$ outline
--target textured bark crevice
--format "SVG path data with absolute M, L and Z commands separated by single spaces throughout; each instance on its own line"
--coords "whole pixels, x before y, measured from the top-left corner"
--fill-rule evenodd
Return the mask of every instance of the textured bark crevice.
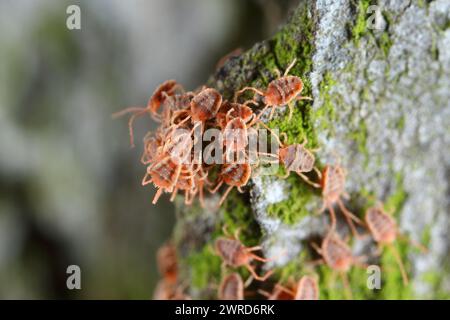
M 383 201 L 399 221 L 401 231 L 417 241 L 425 242 L 430 251 L 426 256 L 419 253 L 406 244 L 398 244 L 399 249 L 413 279 L 411 286 L 403 287 L 398 269 L 389 253 L 373 260 L 387 270 L 383 275 L 383 288 L 380 292 L 366 289 L 366 275 L 364 270 L 354 270 L 349 274 L 355 298 L 449 298 L 449 237 L 446 233 L 450 225 L 449 206 L 450 134 L 450 99 L 450 4 L 446 1 L 357 1 L 342 0 L 330 1 L 316 0 L 301 2 L 289 21 L 273 38 L 257 44 L 239 57 L 232 58 L 210 78 L 208 84 L 220 90 L 228 100 L 235 91 L 247 85 L 264 88 L 276 75 L 274 68 L 282 70 L 296 57 L 298 62 L 291 72 L 305 81 L 305 95 L 311 95 L 315 101 L 297 103 L 293 119 L 288 121 L 283 110 L 268 124 L 287 133 L 291 142 L 301 141 L 306 135 L 310 146 L 319 146 L 318 160 L 321 165 L 336 162 L 334 154 L 338 154 L 348 171 L 347 189 L 352 196 L 347 205 L 359 215 L 376 199 Z M 219 282 L 221 276 L 220 261 L 211 250 L 212 240 L 221 234 L 221 226 L 226 223 L 231 229 L 242 228 L 244 241 L 249 245 L 263 243 L 265 256 L 273 257 L 288 247 L 287 253 L 267 267 L 277 266 L 274 279 L 300 276 L 305 271 L 304 262 L 311 258 L 307 242 L 325 232 L 326 217 L 313 215 L 321 205 L 320 194 L 294 177 L 282 181 L 277 176 L 262 176 L 253 179 L 247 195 L 232 194 L 224 207 L 217 212 L 213 209 L 215 198 L 208 199 L 209 209 L 179 207 L 175 237 L 182 258 L 183 276 L 191 285 L 189 290 L 194 298 L 214 298 L 210 284 Z M 327 283 L 332 275 L 324 266 L 317 270 L 321 278 L 322 298 L 343 298 L 340 287 L 330 288 Z M 379 6 L 383 18 L 381 30 L 370 29 L 367 24 L 369 4 Z M 371 254 L 375 248 L 370 240 L 353 242 L 355 254 Z M 239 270 L 246 277 L 246 270 Z

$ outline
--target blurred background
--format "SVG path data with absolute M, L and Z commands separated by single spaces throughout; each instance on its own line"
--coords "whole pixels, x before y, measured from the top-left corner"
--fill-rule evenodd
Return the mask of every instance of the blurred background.
M 256 42 L 269 37 L 286 18 L 297 0 L 94 0 L 90 1 L 28 0 L 1 0 L 0 5 L 0 298 L 50 298 L 149 299 L 158 278 L 155 261 L 156 249 L 170 236 L 174 221 L 174 208 L 164 196 L 156 206 L 151 205 L 154 187 L 141 188 L 140 184 L 145 168 L 139 162 L 142 144 L 130 149 L 126 117 L 118 120 L 111 120 L 111 114 L 128 106 L 143 105 L 158 84 L 168 79 L 176 79 L 188 89 L 193 89 L 205 82 L 218 60 L 227 53 L 239 47 L 246 49 Z M 73 263 L 81 268 L 81 290 L 68 290 L 66 286 L 66 268 Z M 67 7 L 74 4 L 81 8 L 81 30 L 70 30 L 66 27 Z M 144 116 L 134 125 L 137 142 L 153 124 Z

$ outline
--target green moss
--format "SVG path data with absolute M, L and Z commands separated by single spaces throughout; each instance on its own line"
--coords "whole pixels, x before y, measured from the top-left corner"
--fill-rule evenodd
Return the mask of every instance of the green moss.
M 395 216 L 397 216 L 406 200 L 407 196 L 407 194 L 404 188 L 403 183 L 403 173 L 399 172 L 395 174 L 396 188 L 393 193 L 387 197 L 384 204 L 385 208 L 388 212 L 393 212 Z
M 425 247 L 428 247 L 430 245 L 431 237 L 431 225 L 427 225 L 422 233 L 421 242 Z
M 450 292 L 444 288 L 443 288 L 442 284 L 444 283 L 444 275 L 450 273 L 450 269 L 447 264 L 443 269 L 445 271 L 429 271 L 422 274 L 422 280 L 428 283 L 431 287 L 431 291 L 433 295 L 433 299 L 444 300 L 450 300 Z
M 186 263 L 190 268 L 190 284 L 193 288 L 200 289 L 206 289 L 210 283 L 219 283 L 221 276 L 221 261 L 220 257 L 216 255 L 213 251 L 211 246 L 207 245 L 200 251 L 192 253 L 185 259 Z
M 284 29 L 273 38 L 274 42 L 275 42 L 274 49 L 275 56 L 279 65 L 286 66 L 292 62 L 294 58 L 297 58 L 297 62 L 291 73 L 302 77 L 306 74 L 311 71 L 312 65 L 313 40 L 314 36 L 313 34 L 314 22 L 312 18 L 308 17 L 308 10 L 298 10 L 294 16 L 295 21 L 291 21 Z
M 344 300 L 348 298 L 347 295 L 342 278 L 343 277 L 333 271 L 328 266 L 322 265 L 318 270 L 320 280 L 319 284 L 320 288 L 320 298 L 324 300 Z M 360 300 L 377 299 L 380 295 L 380 290 L 372 290 L 367 287 L 367 279 L 368 275 L 364 268 L 354 267 L 347 273 L 348 280 L 350 284 L 352 298 L 356 300 Z
M 379 38 L 377 40 L 378 45 L 384 54 L 385 57 L 387 57 L 391 48 L 393 44 L 393 42 L 388 32 L 383 32 Z
M 227 230 L 230 234 L 234 234 L 236 230 L 240 229 L 240 240 L 247 246 L 252 246 L 256 245 L 260 242 L 261 232 L 259 226 L 254 217 L 248 198 L 234 190 L 229 195 L 221 211 L 222 216 L 222 220 L 216 227 L 215 236 L 223 235 L 222 225 L 225 225 Z
M 308 141 L 306 148 L 318 148 L 318 142 L 312 122 L 312 113 L 311 102 L 302 101 L 295 106 L 293 114 L 290 120 L 286 117 L 282 117 L 271 120 L 267 125 L 273 129 L 278 129 L 280 133 L 286 133 L 287 137 L 287 144 L 298 143 L 302 143 L 306 137 Z
M 367 10 L 369 6 L 371 3 L 371 1 L 365 0 L 359 0 L 358 3 L 357 11 L 358 11 L 354 25 L 352 29 L 352 38 L 357 46 L 358 44 L 359 46 L 359 41 L 361 37 L 362 37 L 366 34 L 368 30 L 367 25 Z
M 307 253 L 304 249 L 297 257 L 291 260 L 282 268 L 276 269 L 273 278 L 281 283 L 285 283 L 292 279 L 296 280 L 300 279 L 303 275 L 308 273 L 310 270 L 306 269 L 304 264 L 308 261 L 307 257 Z
M 380 298 L 388 300 L 397 299 L 413 299 L 412 289 L 411 284 L 405 286 L 403 283 L 402 276 L 397 261 L 392 253 L 392 248 L 384 248 L 381 258 L 382 270 L 382 286 Z M 406 270 L 407 274 L 409 274 L 410 268 L 410 264 L 407 258 L 410 247 L 408 244 L 402 243 L 397 241 L 393 246 L 398 251 Z
M 355 141 L 357 145 L 359 153 L 365 156 L 365 159 L 364 166 L 367 166 L 369 158 L 369 155 L 367 147 L 367 126 L 364 120 L 365 119 L 361 119 L 359 123 L 359 129 L 355 130 L 351 132 L 347 135 L 348 139 Z
M 286 224 L 291 225 L 300 222 L 305 217 L 311 215 L 311 205 L 312 201 L 315 196 L 313 188 L 304 183 L 294 172 L 288 179 L 289 189 L 289 195 L 287 199 L 277 203 L 269 205 L 267 208 L 267 212 L 270 216 L 279 218 Z
M 316 130 L 319 131 L 330 130 L 328 131 L 333 132 L 333 124 L 337 119 L 335 104 L 335 100 L 337 97 L 331 93 L 331 89 L 336 83 L 335 79 L 332 77 L 331 73 L 328 72 L 324 74 L 321 84 L 320 82 L 320 94 L 323 101 L 322 105 L 314 112 L 313 117 L 317 122 Z

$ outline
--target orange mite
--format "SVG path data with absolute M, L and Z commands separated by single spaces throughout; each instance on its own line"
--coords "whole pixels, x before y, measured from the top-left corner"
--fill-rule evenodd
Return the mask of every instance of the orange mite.
M 166 192 L 176 193 L 179 188 L 176 187 L 179 180 L 190 179 L 193 174 L 191 166 L 181 165 L 172 160 L 170 155 L 164 154 L 160 154 L 154 159 L 154 163 L 148 166 L 146 173 L 142 181 L 142 185 L 144 186 L 152 182 L 158 190 L 157 191 L 152 202 L 154 204 L 157 202 L 163 191 Z
M 236 57 L 242 54 L 243 51 L 242 48 L 237 48 L 235 49 L 224 56 L 217 62 L 216 67 L 215 66 L 216 71 L 220 69 L 224 66 L 226 62 L 232 58 Z
M 245 247 L 238 239 L 238 232 L 235 232 L 234 238 L 230 237 L 222 237 L 218 238 L 215 242 L 215 248 L 217 253 L 223 260 L 224 264 L 233 267 L 238 267 L 243 266 L 247 268 L 252 275 L 255 280 L 261 281 L 265 281 L 273 272 L 273 270 L 268 271 L 264 276 L 260 276 L 255 273 L 254 267 L 251 266 L 251 262 L 254 260 L 265 262 L 272 261 L 272 259 L 266 259 L 259 256 L 253 253 L 255 251 L 261 250 L 261 246 L 249 247 Z
M 199 121 L 203 123 L 215 117 L 222 103 L 222 97 L 218 91 L 212 88 L 206 88 L 201 91 L 196 95 L 193 98 L 190 105 L 191 109 L 191 116 L 193 121 Z
M 246 105 L 237 103 L 233 103 L 228 101 L 225 101 L 220 108 L 216 116 L 216 123 L 219 128 L 224 129 L 228 122 L 232 119 L 237 118 L 241 118 L 245 122 L 249 122 L 253 118 L 254 114 L 252 109 Z
M 241 277 L 238 273 L 233 273 L 228 275 L 222 280 L 218 290 L 218 298 L 221 300 L 244 300 L 244 285 L 243 281 Z
M 153 295 L 153 300 L 191 300 L 191 298 L 183 292 L 183 287 L 168 283 L 163 279 L 161 280 L 160 280 L 155 288 Z
M 248 90 L 251 90 L 264 97 L 265 106 L 257 118 L 268 108 L 271 107 L 271 112 L 269 118 L 270 120 L 273 116 L 276 108 L 287 104 L 289 108 L 289 121 L 292 117 L 293 109 L 293 101 L 305 99 L 312 100 L 310 97 L 306 97 L 300 96 L 304 86 L 302 81 L 298 76 L 287 75 L 291 69 L 295 64 L 296 60 L 295 58 L 282 76 L 279 74 L 277 79 L 270 82 L 265 92 L 252 87 L 246 87 L 235 93 L 235 102 L 240 94 Z
M 162 277 L 169 283 L 173 284 L 177 282 L 178 270 L 177 255 L 175 246 L 172 243 L 168 242 L 162 246 L 158 249 L 157 256 L 157 262 L 159 271 Z
M 250 164 L 246 163 L 238 164 L 230 163 L 232 164 L 223 164 L 221 170 L 219 174 L 219 182 L 213 190 L 210 190 L 211 194 L 217 192 L 224 182 L 228 187 L 219 202 L 219 206 L 224 202 L 227 196 L 231 190 L 236 186 L 241 193 L 244 191 L 240 188 L 246 185 L 250 178 L 251 174 L 251 168 Z
M 154 120 L 159 122 L 163 121 L 163 116 L 160 114 L 158 112 L 161 106 L 167 97 L 173 95 L 179 90 L 183 91 L 183 88 L 174 80 L 167 80 L 159 86 L 157 88 L 152 95 L 149 100 L 146 107 L 131 107 L 121 111 L 114 114 L 113 113 L 113 117 L 119 117 L 127 113 L 133 113 L 129 120 L 129 126 L 130 140 L 131 146 L 134 146 L 133 121 L 134 123 L 135 118 L 149 112 L 151 116 Z
M 140 160 L 142 164 L 146 165 L 151 163 L 155 157 L 159 152 L 160 147 L 162 147 L 163 143 L 163 137 L 159 131 L 159 129 L 155 134 L 151 133 L 146 135 L 143 140 L 144 142 L 144 150 Z
M 276 285 L 275 286 L 271 292 L 268 292 L 260 289 L 258 292 L 269 300 L 293 300 L 293 298 L 292 294 L 285 291 L 282 286 Z
M 319 289 L 317 281 L 314 277 L 310 276 L 303 276 L 297 283 L 293 289 L 289 289 L 282 286 L 278 284 L 276 284 L 272 293 L 268 293 L 263 291 L 260 291 L 261 294 L 265 296 L 270 300 L 281 300 L 285 299 L 290 300 L 319 300 Z
M 199 198 L 201 206 L 204 207 L 203 188 L 204 184 L 210 184 L 207 178 L 208 173 L 203 171 L 200 165 L 197 169 L 193 170 L 193 167 L 185 165 L 182 165 L 182 172 L 190 173 L 191 174 L 181 175 L 176 184 L 173 191 L 171 196 L 170 201 L 174 200 L 178 190 L 185 190 L 185 204 L 188 205 L 192 204 L 193 201 L 196 194 L 199 193 Z
M 323 170 L 321 183 L 322 189 L 323 205 L 320 211 L 321 212 L 327 209 L 329 210 L 331 219 L 331 228 L 335 230 L 336 224 L 336 216 L 334 210 L 334 205 L 337 203 L 343 214 L 353 234 L 357 237 L 360 237 L 352 221 L 354 221 L 362 226 L 362 221 L 358 218 L 345 207 L 341 199 L 341 196 L 348 197 L 345 191 L 345 182 L 346 174 L 344 169 L 340 165 L 332 166 L 327 165 Z
M 319 300 L 319 289 L 317 281 L 314 277 L 308 276 L 303 276 L 298 283 L 294 298 L 296 300 Z
M 401 272 L 404 285 L 408 285 L 408 277 L 404 265 L 398 252 L 393 244 L 397 239 L 397 237 L 402 236 L 399 231 L 395 220 L 389 214 L 385 212 L 381 205 L 367 209 L 365 216 L 365 221 L 370 232 L 375 241 L 380 245 L 380 250 L 382 246 L 388 246 L 398 263 Z M 424 252 L 428 251 L 423 246 L 410 240 L 414 245 Z
M 287 178 L 291 172 L 295 172 L 307 183 L 317 188 L 321 188 L 320 184 L 312 182 L 304 173 L 310 172 L 314 170 L 318 177 L 322 180 L 322 175 L 319 169 L 315 165 L 315 157 L 313 152 L 317 150 L 310 150 L 305 147 L 308 142 L 306 136 L 301 144 L 293 144 L 289 145 L 281 141 L 280 137 L 270 128 L 262 122 L 260 122 L 277 140 L 280 147 L 278 151 L 278 158 L 283 165 L 287 173 L 281 178 Z M 285 133 L 282 133 L 282 137 L 284 137 L 284 141 L 287 141 L 287 137 Z
M 340 237 L 331 230 L 323 240 L 320 248 L 313 244 L 313 248 L 322 256 L 323 260 L 319 260 L 322 264 L 323 262 L 327 265 L 333 270 L 339 273 L 342 279 L 346 292 L 348 298 L 351 299 L 352 295 L 350 287 L 347 276 L 347 273 L 353 265 L 357 265 L 364 266 L 360 261 L 361 257 L 354 257 L 351 250 L 347 244 L 339 238 Z

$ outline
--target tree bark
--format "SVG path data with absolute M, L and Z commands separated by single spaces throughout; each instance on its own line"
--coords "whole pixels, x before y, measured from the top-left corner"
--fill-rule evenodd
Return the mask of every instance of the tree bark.
M 450 298 L 449 257 L 449 230 L 450 122 L 450 3 L 446 1 L 354 1 L 344 0 L 326 1 L 316 0 L 301 2 L 288 21 L 271 39 L 258 43 L 239 57 L 230 58 L 209 80 L 207 84 L 220 90 L 224 97 L 230 99 L 235 91 L 247 85 L 263 88 L 277 76 L 274 68 L 283 71 L 295 57 L 298 61 L 290 73 L 304 79 L 305 87 L 303 95 L 313 97 L 313 102 L 303 101 L 296 104 L 293 119 L 288 121 L 285 110 L 281 110 L 269 124 L 287 133 L 290 142 L 300 142 L 307 136 L 309 147 L 320 147 L 316 157 L 320 167 L 338 162 L 348 170 L 346 188 L 351 197 L 345 205 L 358 216 L 363 217 L 364 210 L 378 199 L 396 217 L 401 232 L 428 247 L 428 254 L 419 253 L 408 241 L 396 244 L 412 280 L 409 286 L 402 286 L 400 273 L 391 252 L 385 249 L 380 257 L 376 257 L 374 244 L 369 238 L 352 242 L 354 254 L 370 256 L 369 262 L 381 266 L 382 290 L 371 290 L 366 287 L 367 272 L 354 267 L 349 275 L 353 295 L 355 299 L 424 298 Z M 222 277 L 221 260 L 212 252 L 213 240 L 221 234 L 221 228 L 225 223 L 230 230 L 242 228 L 242 241 L 247 245 L 262 244 L 265 257 L 279 257 L 272 263 L 265 264 L 264 268 L 275 268 L 276 272 L 271 281 L 285 281 L 290 277 L 297 278 L 305 273 L 314 272 L 320 277 L 321 299 L 343 298 L 341 284 L 337 281 L 333 284 L 331 271 L 323 266 L 313 270 L 305 263 L 315 258 L 309 245 L 325 234 L 328 214 L 316 215 L 322 201 L 320 193 L 309 187 L 297 176 L 292 175 L 284 181 L 276 175 L 254 177 L 245 194 L 232 193 L 224 206 L 217 212 L 214 208 L 215 197 L 207 201 L 209 208 L 185 207 L 180 201 L 174 237 L 179 248 L 181 277 L 189 284 L 189 294 L 194 298 L 216 298 L 215 287 Z M 338 231 L 343 235 L 347 232 L 345 224 L 341 223 Z M 373 20 L 377 7 L 380 13 L 377 21 Z M 245 278 L 249 274 L 244 270 L 238 269 Z

